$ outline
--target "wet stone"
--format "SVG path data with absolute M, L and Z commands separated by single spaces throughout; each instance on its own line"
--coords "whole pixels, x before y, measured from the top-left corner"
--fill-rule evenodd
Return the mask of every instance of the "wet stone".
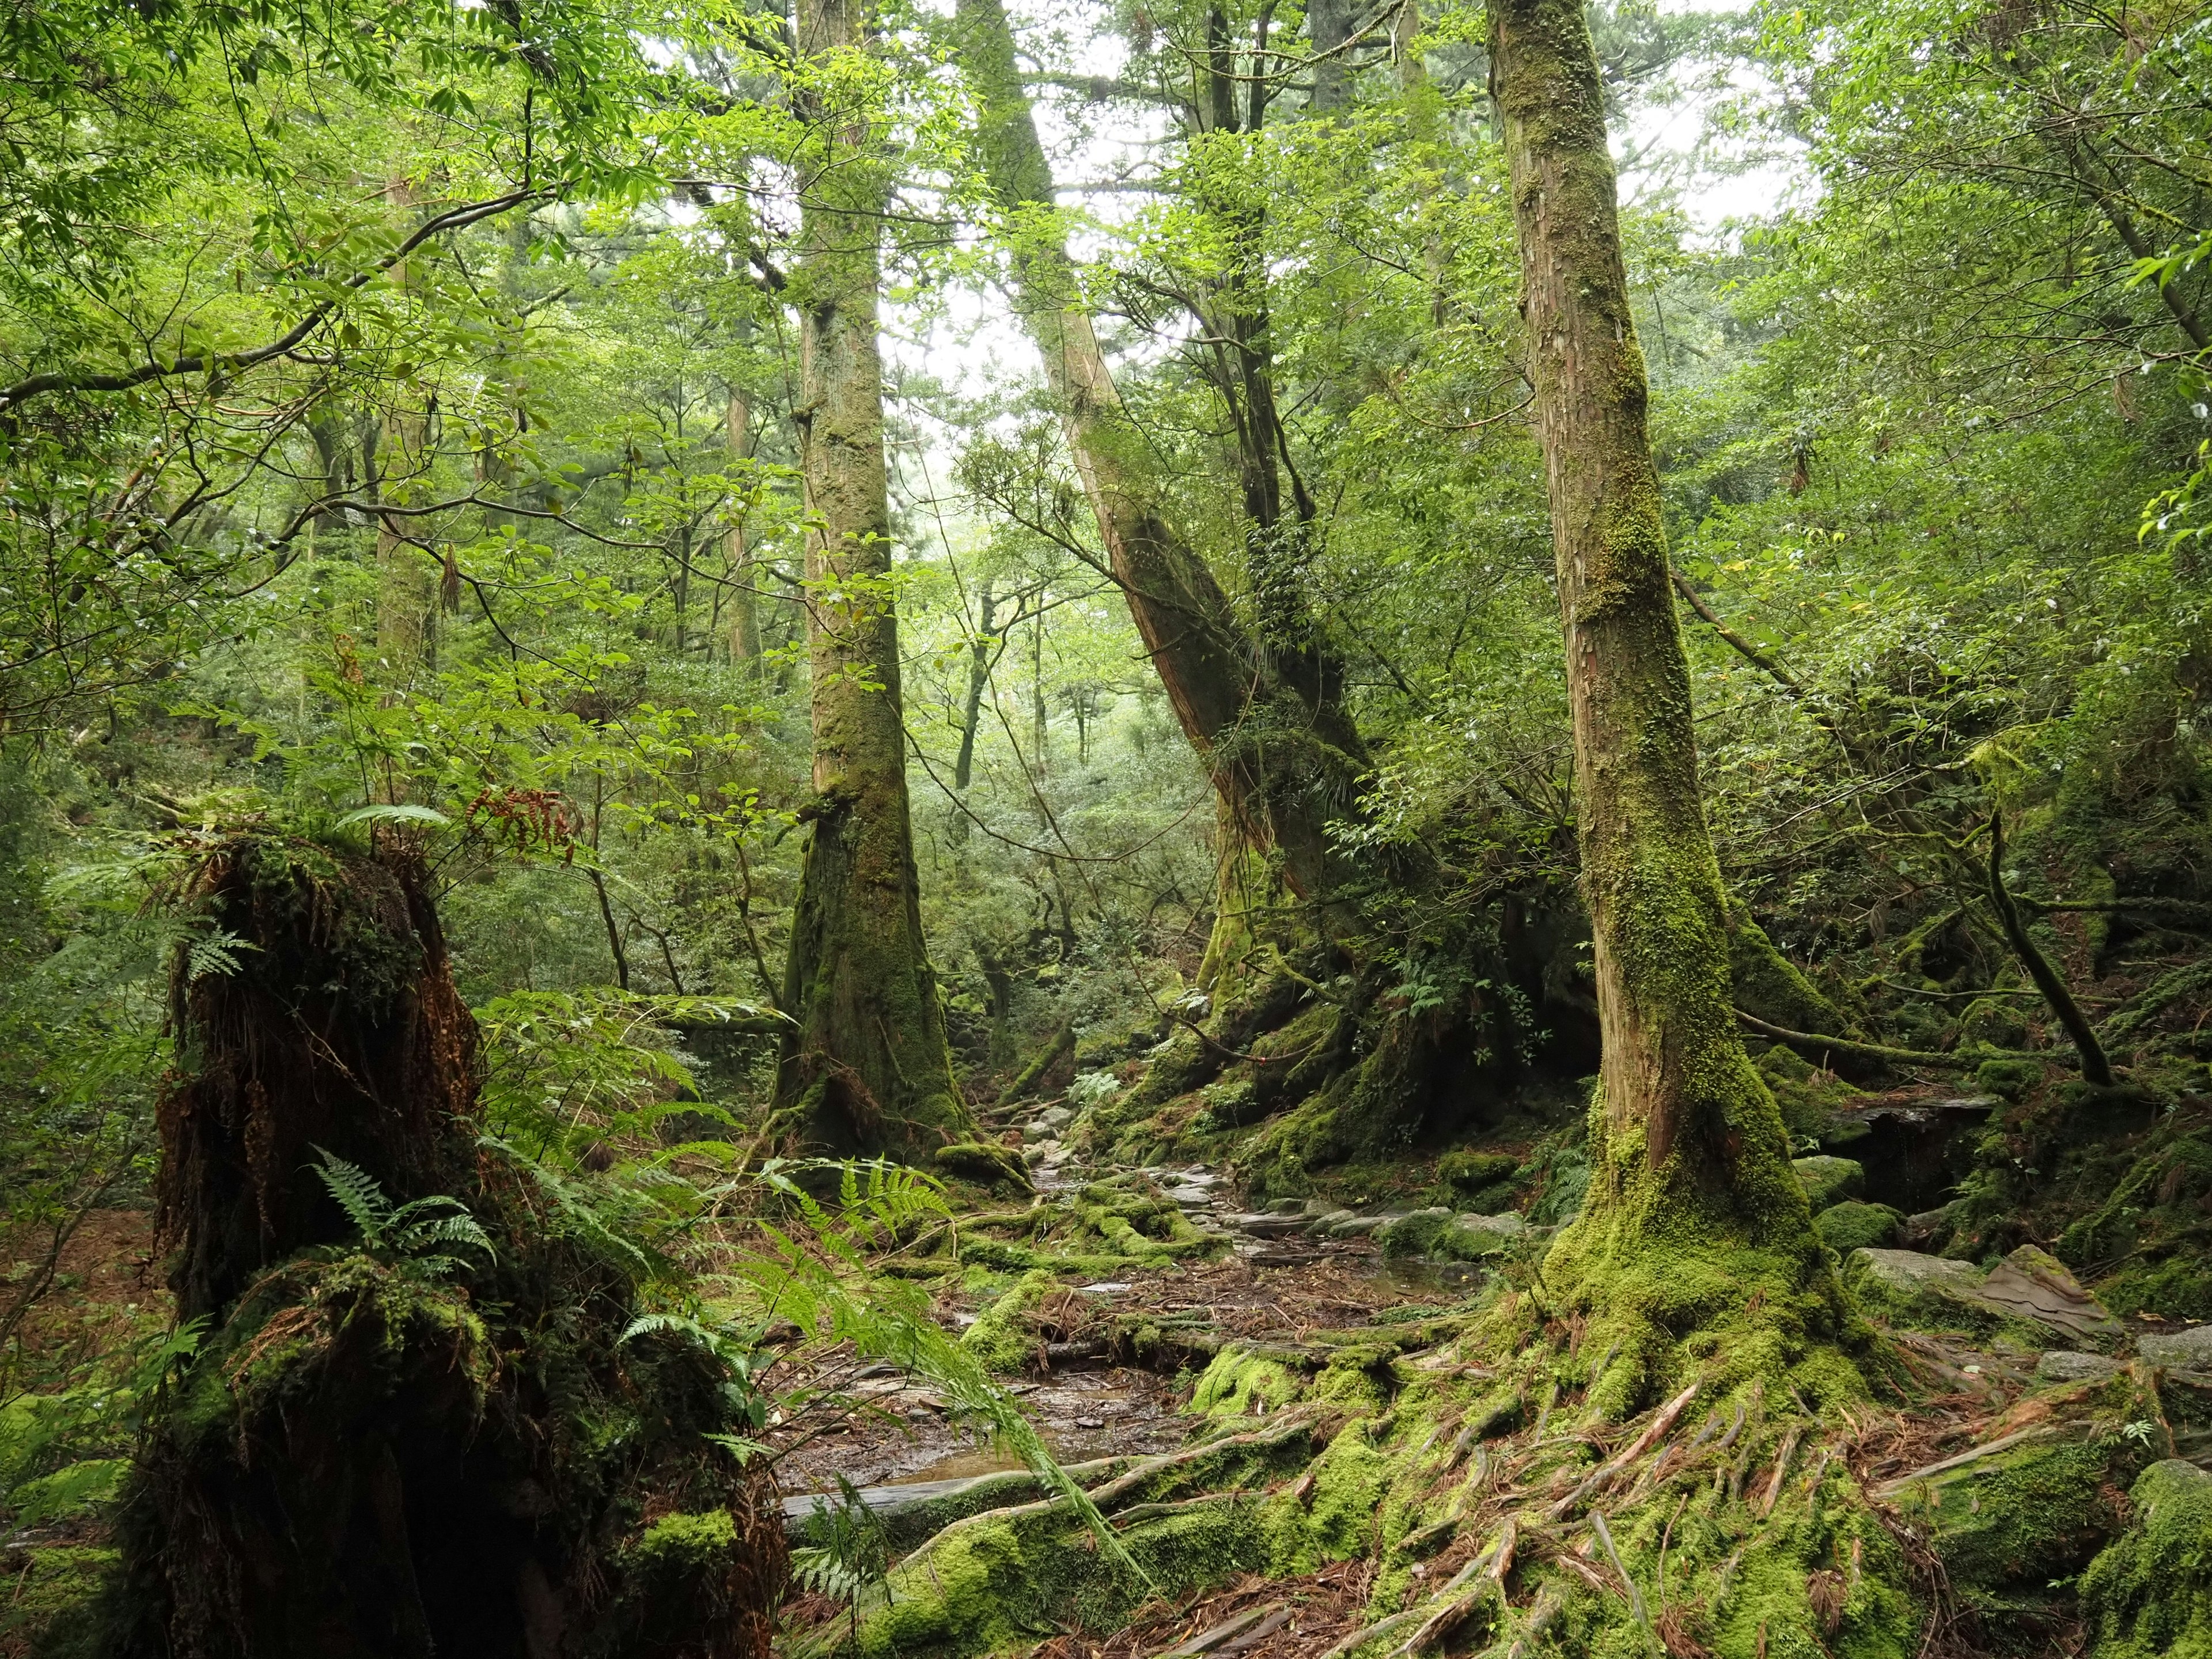
M 2063 1383 L 2094 1380 L 2112 1375 L 2118 1368 L 2117 1362 L 2100 1355 L 2071 1350 L 2052 1350 L 2040 1355 L 2034 1374 L 2039 1382 Z

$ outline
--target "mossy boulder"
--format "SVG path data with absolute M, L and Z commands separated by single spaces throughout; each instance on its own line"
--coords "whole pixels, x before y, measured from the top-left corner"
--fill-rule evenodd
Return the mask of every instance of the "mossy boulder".
M 1464 1261 L 1475 1261 L 1507 1254 L 1513 1249 L 1514 1237 L 1506 1227 L 1491 1225 L 1492 1218 L 1480 1217 L 1471 1223 L 1439 1206 L 1415 1212 L 1382 1227 L 1376 1234 L 1385 1256 L 1400 1259 L 1413 1258 Z
M 1521 1161 L 1508 1154 L 1460 1151 L 1445 1153 L 1437 1162 L 1436 1174 L 1440 1200 L 1463 1202 L 1493 1188 L 1502 1188 L 1520 1172 Z
M 1807 1195 L 1809 1206 L 1816 1213 L 1845 1200 L 1860 1199 L 1863 1195 L 1865 1177 L 1863 1166 L 1854 1160 L 1828 1154 L 1796 1158 L 1791 1164 Z
M 1892 1483 L 1883 1491 L 1909 1522 L 1929 1538 L 1954 1581 L 1988 1589 L 2037 1589 L 2086 1565 L 2128 1522 L 2127 1487 L 2149 1463 L 2171 1453 L 2172 1441 L 2154 1394 L 2133 1374 L 2124 1371 L 2030 1395 L 1990 1426 L 1984 1445 Z
M 2130 1492 L 2130 1518 L 2127 1530 L 2097 1557 L 2083 1577 L 2081 1588 L 2082 1612 L 2092 1635 L 2091 1659 L 2212 1659 L 2212 1474 L 2178 1458 L 2154 1462 L 2137 1477 Z
M 1815 1215 L 1813 1225 L 1823 1242 L 1842 1256 L 1861 1248 L 1888 1248 L 1896 1243 L 1903 1221 L 1900 1212 L 1887 1206 L 1851 1200 L 1830 1206 Z
M 1870 1248 L 1854 1249 L 1847 1259 L 1847 1273 L 1864 1308 L 1900 1325 L 1960 1331 L 2007 1340 L 2021 1348 L 2039 1352 L 2055 1346 L 2115 1348 L 2124 1338 L 2122 1328 L 2054 1257 L 2032 1246 L 2022 1246 L 1987 1273 L 1973 1263 L 1905 1250 Z

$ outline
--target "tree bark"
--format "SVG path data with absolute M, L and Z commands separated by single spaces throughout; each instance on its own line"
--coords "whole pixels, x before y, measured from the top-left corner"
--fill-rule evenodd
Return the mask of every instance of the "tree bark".
M 890 184 L 877 134 L 864 113 L 826 109 L 809 93 L 799 106 L 812 126 L 799 261 L 790 294 L 800 313 L 801 397 L 795 421 L 808 508 L 815 521 L 805 550 L 815 794 L 782 1000 L 795 1024 L 781 1052 L 777 1100 L 811 1144 L 842 1153 L 927 1150 L 973 1133 L 973 1121 L 954 1084 L 938 991 L 922 936 L 909 812 L 896 618 L 889 587 L 890 548 L 878 318 L 881 229 Z M 802 0 L 798 11 L 799 56 L 819 64 L 869 46 L 866 0 Z
M 761 655 L 755 568 L 749 544 L 744 513 L 741 510 L 727 531 L 726 557 L 731 580 L 728 649 L 732 662 L 756 663 Z M 729 452 L 732 461 L 750 460 L 754 452 L 750 400 L 740 387 L 731 387 L 726 420 Z
M 1013 38 L 1000 0 L 959 0 L 956 21 L 959 60 L 979 106 L 979 152 L 994 195 L 1009 222 L 1018 308 L 1041 356 L 1115 576 L 1182 728 L 1252 843 L 1280 849 L 1287 881 L 1300 898 L 1321 909 L 1325 927 L 1348 920 L 1338 896 L 1355 878 L 1331 853 L 1325 823 L 1346 808 L 1347 792 L 1310 787 L 1317 775 L 1350 781 L 1366 766 L 1347 721 L 1324 728 L 1310 705 L 1280 682 L 1212 573 L 1171 520 L 1142 434 L 1129 420 L 1079 298 L 1074 268 L 1054 212 L 1054 183 L 1015 58 Z
M 1813 1234 L 1777 1105 L 1746 1055 L 1732 1007 L 1728 908 L 1700 795 L 1687 665 L 1676 617 L 1646 418 L 1648 383 L 1630 309 L 1598 69 L 1577 0 L 1489 0 L 1492 90 L 1504 125 L 1521 258 L 1528 356 L 1551 509 L 1573 723 L 1582 881 L 1591 921 L 1602 1057 L 1591 1118 L 1593 1179 L 1583 1214 L 1557 1245 L 1546 1273 L 1555 1295 L 1616 1328 L 1620 1358 L 1591 1392 L 1601 1408 L 1620 1411 L 1648 1396 L 1680 1362 L 1680 1339 L 1703 1328 L 1734 1327 L 1751 1346 L 1734 1351 L 1739 1362 L 1786 1366 L 1844 1327 L 1840 1287 Z M 1808 1386 L 1829 1390 L 1850 1368 L 1833 1364 Z

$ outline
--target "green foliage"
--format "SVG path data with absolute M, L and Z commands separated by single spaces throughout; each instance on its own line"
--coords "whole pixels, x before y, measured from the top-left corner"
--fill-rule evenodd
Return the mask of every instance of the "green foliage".
M 496 1258 L 492 1240 L 459 1199 L 432 1194 L 395 1206 L 367 1171 L 319 1146 L 316 1173 L 357 1231 L 359 1249 L 373 1256 L 397 1263 L 408 1271 L 434 1279 L 447 1277 L 472 1265 L 465 1257 L 448 1253 L 456 1248 L 480 1252 L 486 1261 Z

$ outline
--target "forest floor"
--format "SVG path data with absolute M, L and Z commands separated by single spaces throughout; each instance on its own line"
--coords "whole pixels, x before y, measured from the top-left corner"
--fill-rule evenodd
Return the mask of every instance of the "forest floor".
M 1109 1201 L 1172 1203 L 1206 1244 L 1182 1257 L 1087 1276 L 1097 1258 L 1068 1255 L 1048 1292 L 1021 1291 L 1023 1258 L 945 1274 L 933 1305 L 948 1330 L 967 1330 L 1016 1300 L 1030 1343 L 1012 1386 L 1078 1480 L 1128 1505 L 1109 1518 L 1133 1540 L 1173 1511 L 1216 1504 L 1316 1507 L 1314 1484 L 1336 1436 L 1374 1443 L 1385 1460 L 1353 1524 L 1315 1553 L 1252 1570 L 1249 1553 L 1159 1577 L 1159 1592 L 1100 1620 L 1071 1602 L 1024 1607 L 970 1633 L 941 1631 L 910 1647 L 890 1613 L 852 1636 L 848 1608 L 815 1595 L 787 1607 L 787 1650 L 793 1654 L 1017 1651 L 1029 1659 L 1190 1659 L 1218 1654 L 1317 1659 L 1397 1650 L 1409 1616 L 1449 1617 L 1451 1595 L 1487 1561 L 1523 1562 L 1496 1570 L 1506 1625 L 1540 1625 L 1563 1594 L 1609 1606 L 1675 1659 L 1747 1654 L 1774 1653 L 1865 1651 L 1876 1558 L 1911 1602 L 1922 1654 L 2081 1654 L 2087 1637 L 2074 1583 L 2096 1545 L 2124 1521 L 2134 1468 L 2157 1454 L 2212 1468 L 2211 1377 L 2183 1373 L 2185 1416 L 2160 1411 L 2164 1374 L 2130 1362 L 2136 1340 L 2191 1328 L 2148 1313 L 2114 1320 L 2047 1256 L 2019 1256 L 2025 1289 L 1990 1273 L 1977 1307 L 1860 1285 L 1884 1354 L 1873 1398 L 1812 1425 L 1780 1401 L 1726 1418 L 1693 1411 L 1636 1456 L 1644 1471 L 1613 1481 L 1613 1535 L 1576 1512 L 1575 1496 L 1652 1418 L 1608 1430 L 1576 1406 L 1572 1330 L 1534 1333 L 1519 1353 L 1480 1346 L 1474 1309 L 1495 1303 L 1508 1262 L 1407 1259 L 1360 1229 L 1415 1212 L 1434 1160 L 1407 1159 L 1401 1194 L 1328 1237 L 1331 1200 L 1244 1210 L 1231 1173 L 1189 1164 L 1130 1170 L 1087 1161 L 1073 1134 L 1043 1155 L 1032 1211 L 1047 1214 Z M 841 1474 L 892 1523 L 890 1596 L 934 1596 L 948 1552 L 931 1540 L 1034 1510 L 1035 1488 L 1000 1486 L 1015 1461 L 966 1439 L 927 1389 L 881 1370 L 857 1382 L 880 1402 L 784 1457 L 778 1468 L 796 1538 Z M 1856 1097 L 1836 1124 L 1881 1198 L 1916 1203 L 1948 1194 L 1996 1101 L 1931 1086 Z M 1172 1480 L 1173 1468 L 1302 1413 L 1313 1426 L 1305 1454 L 1210 1479 Z M 1801 1540 L 1828 1528 L 1772 1608 L 1736 1630 L 1729 1602 L 1747 1602 L 1762 1535 Z M 1547 1364 L 1559 1377 L 1538 1411 L 1530 1385 L 1517 1418 L 1482 1402 Z M 2014 1512 L 2009 1480 L 2029 1491 L 2085 1446 L 2097 1465 Z M 1079 1536 L 1006 1545 L 1030 1576 L 1052 1577 L 1052 1553 L 1089 1547 Z M 1050 1262 L 1054 1227 L 987 1208 L 975 1218 L 1031 1239 L 1033 1260 Z M 1522 1267 L 1540 1258 L 1550 1228 L 1529 1227 L 1516 1241 Z M 1150 1470 L 1161 1498 L 1129 1505 L 1121 1490 Z M 1669 1601 L 1668 1534 L 1688 1510 Z M 1810 1607 L 1809 1648 L 1785 1641 L 1785 1624 Z M 1907 1279 L 1936 1256 L 1882 1252 Z M 1288 1372 L 1281 1391 L 1251 1382 L 1254 1362 Z M 1342 1387 L 1352 1355 L 1380 1393 Z M 1835 1530 L 1844 1506 L 1868 1518 L 1864 1537 Z M 1684 1534 L 1702 1522 L 1704 1561 L 1694 1565 Z M 2079 1499 L 2101 1519 L 2058 1511 Z

